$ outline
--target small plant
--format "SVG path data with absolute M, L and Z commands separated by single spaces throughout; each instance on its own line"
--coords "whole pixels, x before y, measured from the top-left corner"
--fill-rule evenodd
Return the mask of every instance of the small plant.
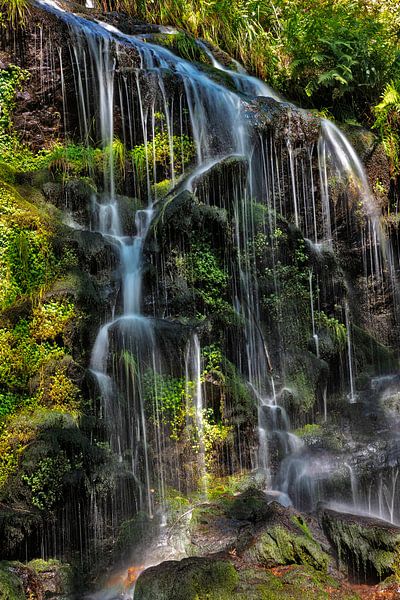
M 330 334 L 338 350 L 342 350 L 346 346 L 347 340 L 347 331 L 345 325 L 333 317 L 329 317 L 325 313 L 321 311 L 317 311 L 315 314 L 315 321 L 318 328 L 322 329 L 326 329 Z
M 209 243 L 205 241 L 194 241 L 191 246 L 190 250 L 183 254 L 174 254 L 174 264 L 179 276 L 186 280 L 193 292 L 194 296 L 200 300 L 199 304 L 203 305 L 198 307 L 203 315 L 206 312 L 223 313 L 229 312 L 230 307 L 224 297 L 227 288 L 229 276 L 227 272 L 223 269 L 219 258 L 215 253 Z
M 400 174 L 400 136 L 399 132 L 400 128 L 400 79 L 387 84 L 382 95 L 380 103 L 375 106 L 373 110 L 376 119 L 373 126 L 380 134 L 386 153 L 390 160 L 391 172 L 392 178 Z
M 4 13 L 6 20 L 12 28 L 16 28 L 19 26 L 24 26 L 28 15 L 29 7 L 29 0 L 0 0 L 0 13 Z
M 202 415 L 203 436 L 203 440 L 205 452 L 205 460 L 207 468 L 211 471 L 218 457 L 218 452 L 223 444 L 227 442 L 232 431 L 232 427 L 220 421 L 216 421 L 214 414 L 212 409 L 204 409 Z
M 22 481 L 27 485 L 31 492 L 32 497 L 31 499 L 33 506 L 41 510 L 50 511 L 60 499 L 62 494 L 64 478 L 71 469 L 71 463 L 64 453 L 60 452 L 54 457 L 47 457 L 42 459 L 36 466 L 35 472 L 29 475 L 22 473 Z
M 65 301 L 52 301 L 44 304 L 40 304 L 33 309 L 33 318 L 30 327 L 32 337 L 37 340 L 53 340 L 58 336 L 62 335 L 66 330 L 67 326 L 76 315 L 75 308 L 72 302 L 64 300 Z
M 137 175 L 140 181 L 144 181 L 148 168 L 151 181 L 153 178 L 153 164 L 162 169 L 165 177 L 172 177 L 174 169 L 174 175 L 182 173 L 187 165 L 191 162 L 195 154 L 195 146 L 193 141 L 186 135 L 174 136 L 170 139 L 166 130 L 157 129 L 153 139 L 144 144 L 138 145 L 131 149 L 128 153 L 132 160 Z
M 163 376 L 158 373 L 147 371 L 144 376 L 144 390 L 146 401 L 146 410 L 152 420 L 157 426 L 164 425 L 168 427 L 170 438 L 176 441 L 180 440 L 187 417 L 193 416 L 193 412 L 190 407 L 191 396 L 193 389 L 193 384 L 189 383 L 187 385 L 183 378 L 177 378 L 169 376 Z

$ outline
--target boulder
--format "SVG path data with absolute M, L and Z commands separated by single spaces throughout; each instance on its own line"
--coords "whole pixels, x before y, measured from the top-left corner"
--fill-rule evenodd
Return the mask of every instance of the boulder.
M 362 580 L 366 579 L 372 581 L 381 580 L 391 575 L 399 575 L 400 547 L 400 528 L 385 521 L 379 519 L 347 513 L 342 513 L 326 508 L 321 508 L 319 517 L 321 525 L 326 535 L 336 551 L 338 566 L 346 569 L 350 576 Z
M 238 582 L 238 575 L 235 568 L 230 562 L 216 558 L 199 558 L 184 559 L 180 561 L 168 561 L 144 571 L 138 579 L 135 590 L 135 600 L 230 600 Z

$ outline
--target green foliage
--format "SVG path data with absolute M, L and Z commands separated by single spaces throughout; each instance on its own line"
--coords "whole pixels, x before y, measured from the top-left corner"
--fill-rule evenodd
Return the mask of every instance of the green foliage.
M 11 569 L 11 564 L 2 562 L 0 564 L 0 600 L 25 600 L 26 598 L 21 581 L 18 579 Z
M 60 500 L 63 488 L 63 483 L 65 476 L 71 471 L 71 463 L 64 453 L 60 452 L 54 457 L 46 457 L 39 461 L 33 473 L 29 475 L 25 474 L 22 475 L 22 481 L 26 483 L 32 494 L 32 505 L 41 510 L 51 510 L 56 503 Z
M 228 273 L 221 267 L 219 258 L 215 253 L 210 244 L 204 241 L 200 242 L 193 242 L 189 251 L 184 254 L 175 255 L 175 266 L 180 276 L 186 280 L 189 285 L 202 302 L 205 310 L 214 313 L 228 311 L 229 307 L 223 297 L 226 293 L 228 281 Z
M 11 129 L 12 125 L 12 113 L 15 107 L 16 99 L 16 93 L 22 89 L 23 83 L 27 80 L 29 76 L 28 72 L 15 65 L 11 65 L 5 69 L 0 69 L 0 149 L 3 150 L 5 146 L 9 143 L 12 135 Z
M 371 3 L 338 0 L 331 2 L 324 0 L 312 3 L 297 0 L 286 3 L 280 3 L 280 13 L 286 52 L 289 59 L 288 73 L 289 78 L 288 93 L 304 103 L 309 96 L 312 105 L 327 106 L 343 119 L 346 115 L 346 110 L 351 114 L 356 114 L 360 107 L 365 110 L 368 103 L 377 97 L 395 65 L 398 53 L 396 41 L 391 28 L 389 11 L 379 14 Z M 333 105 L 340 99 L 340 107 Z
M 190 61 L 208 62 L 207 58 L 201 49 L 197 44 L 195 39 L 192 35 L 188 35 L 185 31 L 172 34 L 166 34 L 161 40 L 157 38 L 157 43 L 161 43 L 169 48 L 181 57 Z
M 47 396 L 47 403 L 55 409 L 62 413 L 67 412 L 71 414 L 78 414 L 81 397 L 79 388 L 71 379 L 68 375 L 65 368 L 61 367 L 56 370 L 54 374 L 50 378 L 50 383 Z
M 5 420 L 3 424 L 4 425 L 0 432 L 0 495 L 3 490 L 10 476 L 17 472 L 20 455 L 26 445 L 31 442 L 35 435 L 35 429 L 34 422 L 30 413 L 25 410 L 18 414 L 12 415 Z
M 310 332 L 311 325 L 309 279 L 309 271 L 307 267 L 308 257 L 305 251 L 305 244 L 303 239 L 297 240 L 295 248 L 287 251 L 287 240 L 285 235 L 278 234 L 276 239 L 278 244 L 282 246 L 280 254 L 282 258 L 278 259 L 273 267 L 267 267 L 264 271 L 264 276 L 268 284 L 267 286 L 268 293 L 263 295 L 262 304 L 269 316 L 269 320 L 275 325 L 279 324 L 283 342 L 288 346 L 292 345 L 305 346 Z
M 34 311 L 33 320 L 29 321 L 21 319 L 13 329 L 0 328 L 0 387 L 10 393 L 29 393 L 28 381 L 34 376 L 41 373 L 45 374 L 47 365 L 52 361 L 59 361 L 65 354 L 63 335 L 67 324 L 75 313 L 74 306 L 69 302 L 48 303 L 42 308 L 37 307 Z M 52 386 L 62 384 L 61 372 L 56 380 L 52 382 Z M 56 343 L 53 338 L 60 335 L 59 343 Z M 46 311 L 47 306 L 51 306 L 51 312 Z M 66 397 L 71 398 L 71 389 Z
M 9 393 L 0 393 L 0 421 L 6 416 L 14 412 L 15 412 L 16 408 L 20 405 L 23 400 L 19 395 L 8 392 Z
M 33 310 L 32 319 L 30 327 L 32 337 L 36 340 L 53 340 L 58 336 L 64 334 L 68 325 L 76 316 L 76 312 L 74 304 L 67 300 L 62 301 L 58 300 L 38 304 Z
M 318 328 L 327 330 L 331 336 L 337 350 L 339 351 L 343 350 L 346 346 L 347 340 L 347 331 L 345 325 L 333 317 L 328 317 L 325 313 L 321 311 L 317 311 L 315 314 L 315 322 Z
M 29 12 L 29 0 L 0 0 L 0 27 L 1 25 L 1 16 L 4 15 L 6 21 L 12 28 L 16 28 L 19 26 L 25 26 L 26 22 Z
M 164 198 L 168 194 L 172 187 L 172 182 L 170 179 L 166 179 L 164 180 L 152 185 L 152 192 L 157 200 L 159 198 Z
M 128 152 L 128 155 L 131 159 L 134 165 L 136 173 L 140 181 L 144 181 L 148 168 L 150 180 L 153 180 L 153 163 L 158 167 L 163 169 L 165 177 L 171 177 L 173 168 L 175 175 L 181 173 L 192 160 L 195 154 L 195 144 L 187 135 L 175 136 L 170 140 L 167 131 L 157 127 L 154 137 L 146 144 L 137 145 Z
M 203 409 L 203 412 L 201 416 L 202 424 L 202 434 L 205 453 L 205 459 L 206 465 L 209 470 L 212 470 L 213 466 L 218 459 L 218 452 L 227 441 L 232 430 L 232 426 L 228 425 L 221 421 L 216 421 L 213 410 L 211 409 Z
M 146 411 L 151 421 L 158 427 L 165 427 L 171 440 L 187 445 L 191 452 L 199 453 L 202 447 L 205 453 L 205 460 L 207 468 L 212 470 L 222 445 L 227 442 L 232 427 L 227 425 L 222 418 L 217 419 L 212 408 L 204 408 L 200 415 L 195 405 L 196 382 L 152 372 L 148 370 L 144 375 L 144 390 Z M 209 372 L 205 369 L 201 376 L 202 384 L 208 378 Z
M 89 174 L 97 169 L 99 170 L 104 168 L 104 164 L 106 160 L 105 155 L 110 154 L 111 150 L 107 149 L 103 151 L 92 146 L 86 146 L 81 144 L 69 143 L 63 145 L 56 143 L 45 155 L 36 157 L 36 163 L 31 166 L 35 168 L 48 168 L 54 171 L 62 172 L 72 176 L 80 176 Z
M 302 428 L 298 429 L 294 432 L 296 436 L 303 438 L 318 436 L 322 434 L 322 430 L 321 425 L 312 423 L 311 423 L 304 425 Z
M 212 344 L 212 345 L 202 348 L 202 355 L 204 362 L 204 368 L 203 379 L 207 373 L 217 373 L 222 375 L 222 373 L 224 358 L 221 350 L 216 344 Z
M 14 188 L 7 184 L 0 182 L 0 278 L 2 282 L 0 293 L 0 309 L 9 306 L 18 296 L 30 294 L 46 284 L 55 274 L 55 260 L 51 244 L 52 228 L 36 207 L 26 202 Z
M 276 0 L 270 3 L 260 0 L 244 2 L 240 0 L 207 2 L 203 0 L 156 0 L 151 3 L 141 0 L 98 0 L 104 9 L 125 11 L 148 22 L 175 26 L 217 45 L 244 64 L 248 69 L 265 79 L 284 94 L 300 103 L 317 108 L 328 108 L 337 117 L 370 118 L 368 105 L 376 102 L 384 87 L 400 71 L 398 31 L 400 27 L 396 0 L 333 0 Z M 183 53 L 190 59 L 194 56 L 189 37 L 179 33 Z
M 189 405 L 193 388 L 193 384 L 187 387 L 184 379 L 166 376 L 153 372 L 147 371 L 144 377 L 144 386 L 147 409 L 153 420 L 159 426 L 162 424 L 168 426 L 170 430 L 170 438 L 176 441 L 180 439 L 184 425 L 188 416 L 193 416 L 193 410 L 190 409 Z
M 391 166 L 391 175 L 394 177 L 400 174 L 400 79 L 387 84 L 382 95 L 380 103 L 375 106 L 373 110 L 375 118 L 374 128 L 378 131 L 383 142 L 386 153 L 390 160 Z

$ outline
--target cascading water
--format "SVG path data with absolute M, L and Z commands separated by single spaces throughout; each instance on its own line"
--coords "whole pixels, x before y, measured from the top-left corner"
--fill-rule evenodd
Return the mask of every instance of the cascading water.
M 313 342 L 313 357 L 321 368 L 323 344 L 318 332 L 317 312 L 321 303 L 328 304 L 316 273 L 306 265 L 305 250 L 297 250 L 295 273 L 292 265 L 285 263 L 280 240 L 303 235 L 312 250 L 316 269 L 323 253 L 332 253 L 339 235 L 331 189 L 334 176 L 362 203 L 361 227 L 364 238 L 364 267 L 366 274 L 383 286 L 388 276 L 385 264 L 387 253 L 373 199 L 361 163 L 347 139 L 333 124 L 323 119 L 317 141 L 297 145 L 291 105 L 285 104 L 286 117 L 284 134 L 260 132 L 252 119 L 255 111 L 270 113 L 282 110 L 280 99 L 267 85 L 242 72 L 234 72 L 222 66 L 204 44 L 200 44 L 215 68 L 229 75 L 236 91 L 224 87 L 199 67 L 144 38 L 123 33 L 114 26 L 67 12 L 49 0 L 37 0 L 37 5 L 49 11 L 67 25 L 71 39 L 70 54 L 77 97 L 81 139 L 87 142 L 94 137 L 105 154 L 103 193 L 92 199 L 92 231 L 98 232 L 118 251 L 119 261 L 112 314 L 107 314 L 94 342 L 90 366 L 100 397 L 101 413 L 108 426 L 110 443 L 120 463 L 119 481 L 114 492 L 111 511 L 97 517 L 104 522 L 111 519 L 114 530 L 120 521 L 143 509 L 153 518 L 164 504 L 167 485 L 172 480 L 179 488 L 179 457 L 170 456 L 162 433 L 164 386 L 161 380 L 167 370 L 171 387 L 177 370 L 171 367 L 159 337 L 159 326 L 174 328 L 168 314 L 153 314 L 141 287 L 145 265 L 144 246 L 154 221 L 159 216 L 157 186 L 162 180 L 155 160 L 156 115 L 161 111 L 168 144 L 169 161 L 166 167 L 171 186 L 166 202 L 181 193 L 193 193 L 211 207 L 214 201 L 213 189 L 205 194 L 200 182 L 228 160 L 241 160 L 246 167 L 223 188 L 224 210 L 232 209 L 234 226 L 232 234 L 237 270 L 233 278 L 231 306 L 243 325 L 243 345 L 237 348 L 239 366 L 257 405 L 259 446 L 252 456 L 254 466 L 263 470 L 269 491 L 276 490 L 280 502 L 313 509 L 319 500 L 328 497 L 326 484 L 337 466 L 327 453 L 314 454 L 293 431 L 288 416 L 296 389 L 304 384 L 287 357 L 290 349 L 285 330 L 297 320 Z M 198 438 L 197 471 L 204 482 L 207 476 L 203 416 L 207 402 L 203 390 L 200 335 L 189 328 L 180 361 L 187 388 L 177 394 L 192 401 Z M 134 226 L 129 228 L 123 214 L 123 204 L 116 190 L 114 141 L 117 128 L 127 148 L 142 146 L 142 164 L 135 165 L 133 186 L 143 204 L 136 208 Z M 392 474 L 391 500 L 386 481 L 369 495 L 371 511 L 375 510 L 375 491 L 381 514 L 395 520 L 395 498 L 398 470 Z M 347 367 L 343 367 L 350 384 L 350 403 L 357 398 L 350 309 L 342 294 L 347 341 Z M 305 317 L 286 312 L 287 279 L 298 277 L 308 311 Z M 179 152 L 175 147 L 175 138 L 188 134 L 194 139 L 196 156 L 192 171 L 178 174 Z M 272 333 L 263 326 L 262 311 L 276 315 L 276 351 L 270 352 Z M 346 465 L 354 505 L 363 503 L 351 463 Z M 269 304 L 256 274 L 260 264 L 264 274 L 272 272 Z M 328 382 L 324 380 L 320 392 L 324 421 L 328 421 L 327 394 Z M 265 249 L 271 252 L 271 264 L 263 264 Z M 146 402 L 148 387 L 154 402 L 150 410 Z M 266 216 L 260 228 L 259 212 Z M 393 267 L 388 267 L 393 286 Z M 292 224 L 278 219 L 277 212 Z

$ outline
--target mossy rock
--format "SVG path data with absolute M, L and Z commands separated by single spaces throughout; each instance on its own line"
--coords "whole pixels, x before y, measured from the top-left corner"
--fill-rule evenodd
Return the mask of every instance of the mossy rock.
M 313 407 L 317 399 L 319 393 L 323 388 L 327 380 L 329 370 L 326 362 L 318 358 L 311 352 L 305 351 L 302 353 L 296 353 L 286 356 L 286 367 L 285 380 L 288 391 L 284 400 L 285 407 L 288 412 L 293 412 L 297 413 L 299 417 L 309 412 Z
M 392 349 L 382 344 L 366 331 L 355 325 L 352 326 L 353 345 L 357 368 L 359 372 L 366 372 L 370 374 L 382 374 L 396 372 L 398 371 L 399 364 L 394 352 Z
M 286 508 L 275 502 L 269 502 L 269 512 L 262 526 L 258 528 L 253 541 L 243 553 L 244 560 L 248 563 L 254 564 L 254 562 L 267 568 L 296 564 L 308 566 L 326 574 L 329 562 L 329 557 L 325 551 L 328 544 L 321 532 L 316 521 L 310 517 L 306 519 L 291 508 Z
M 221 498 L 218 504 L 212 504 L 197 506 L 192 512 L 192 517 L 190 521 L 190 545 L 186 550 L 188 554 L 197 556 L 219 552 L 224 552 L 234 550 L 239 550 L 246 546 L 251 536 L 251 531 L 250 524 L 241 522 L 226 514 L 224 506 L 227 501 L 225 498 Z
M 323 507 L 320 513 L 320 521 L 323 529 L 336 551 L 339 568 L 345 568 L 350 576 L 359 579 L 373 581 L 382 580 L 391 575 L 400 576 L 400 528 L 381 520 L 357 515 L 340 513 Z
M 248 521 L 253 523 L 260 522 L 265 520 L 270 511 L 268 498 L 262 491 L 255 488 L 250 488 L 234 498 L 228 504 L 226 511 L 227 514 L 230 518 L 241 521 Z
M 279 577 L 268 571 L 253 568 L 240 571 L 240 581 L 236 592 L 233 596 L 234 600 L 258 600 L 262 599 L 267 600 L 277 600 L 285 597 L 284 594 L 284 585 Z
M 139 512 L 131 519 L 122 522 L 119 529 L 115 545 L 115 554 L 117 559 L 120 560 L 128 559 L 131 555 L 133 551 L 143 547 L 148 543 L 149 543 L 158 530 L 157 523 L 148 516 L 147 513 Z
M 326 600 L 330 597 L 326 589 L 328 585 L 335 588 L 338 587 L 336 582 L 331 578 L 321 578 L 320 573 L 309 567 L 296 565 L 284 570 L 272 573 L 268 571 L 251 570 L 240 573 L 240 582 L 237 595 L 232 596 L 236 600 L 280 600 L 284 599 L 297 600 L 309 599 L 320 600 Z
M 72 590 L 72 578 L 73 574 L 72 569 L 68 564 L 64 564 L 55 559 L 46 560 L 40 559 L 36 559 L 29 562 L 27 566 L 33 569 L 36 573 L 45 593 L 45 598 L 48 599 L 64 596 Z
M 25 596 L 21 580 L 16 576 L 13 572 L 9 563 L 2 562 L 0 565 L 0 600 L 25 600 Z
M 225 208 L 233 214 L 232 198 L 234 197 L 234 191 L 244 189 L 248 173 L 248 162 L 244 157 L 236 156 L 231 156 L 221 160 L 197 177 L 189 176 L 189 180 L 192 178 L 191 184 L 197 198 L 203 203 Z
M 238 582 L 238 575 L 234 566 L 228 561 L 210 558 L 190 558 L 179 561 L 169 561 L 148 569 L 142 573 L 137 582 L 135 590 L 135 600 L 230 600 Z
M 318 570 L 326 572 L 329 560 L 328 556 L 322 549 L 320 545 L 313 539 L 311 535 L 303 534 L 296 534 L 282 526 L 278 525 L 262 533 L 248 552 L 249 556 L 253 557 L 257 562 L 268 567 L 295 564 L 308 565 Z

